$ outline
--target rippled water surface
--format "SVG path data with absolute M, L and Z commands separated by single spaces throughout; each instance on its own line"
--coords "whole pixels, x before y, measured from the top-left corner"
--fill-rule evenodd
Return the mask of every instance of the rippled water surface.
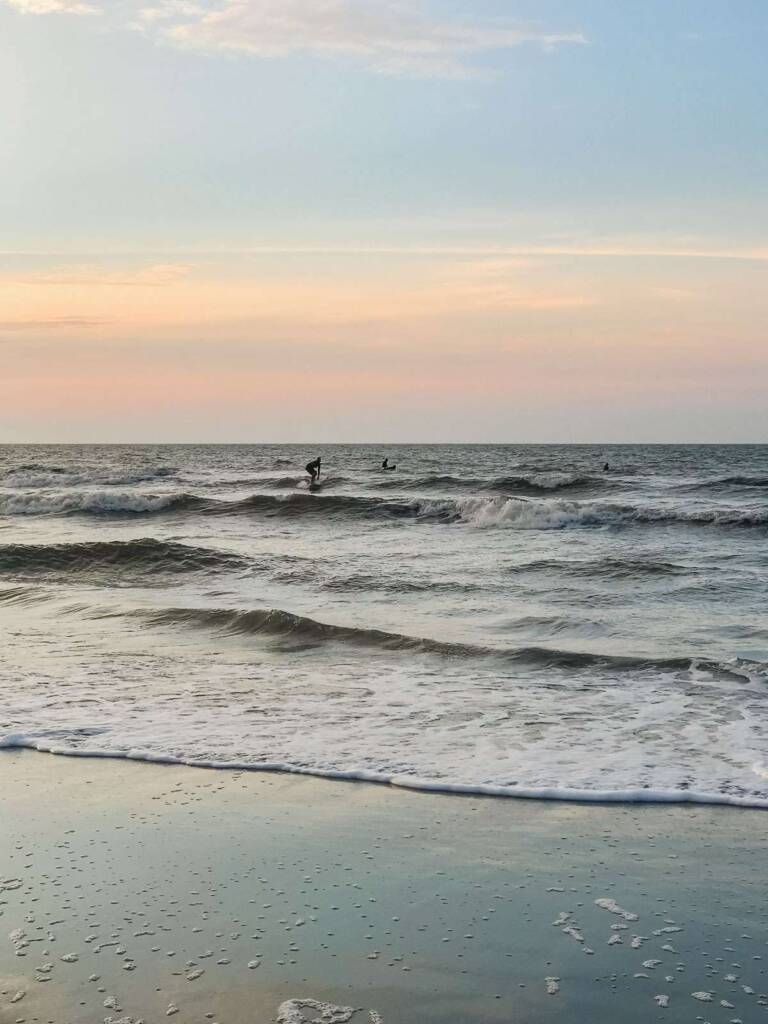
M 6 447 L 0 449 L 0 745 L 274 767 L 392 780 L 401 784 L 583 798 L 712 799 L 768 806 L 768 446 L 661 446 L 331 446 L 318 450 L 292 446 Z M 311 494 L 302 466 L 319 453 L 323 460 L 322 489 Z M 381 471 L 384 456 L 398 468 Z

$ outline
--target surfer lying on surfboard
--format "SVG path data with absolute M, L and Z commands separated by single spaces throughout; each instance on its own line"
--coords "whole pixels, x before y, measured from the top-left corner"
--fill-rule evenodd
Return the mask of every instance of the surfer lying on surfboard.
M 314 461 L 308 463 L 305 468 L 310 477 L 310 486 L 312 486 L 319 480 L 321 467 L 321 458 L 317 457 Z

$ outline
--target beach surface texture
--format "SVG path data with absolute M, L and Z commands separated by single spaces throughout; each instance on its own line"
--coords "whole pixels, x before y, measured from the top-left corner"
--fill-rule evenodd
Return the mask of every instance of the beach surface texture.
M 3 829 L 0 838 L 0 1020 L 76 1024 L 159 1022 L 168 1016 L 197 1024 L 295 1024 L 312 1021 L 454 1024 L 529 1021 L 607 1024 L 614 1021 L 762 1021 L 768 1001 L 764 822 L 762 814 L 719 807 L 606 806 L 408 793 L 384 787 L 263 774 L 48 757 L 8 750 L 0 755 L 3 778 Z

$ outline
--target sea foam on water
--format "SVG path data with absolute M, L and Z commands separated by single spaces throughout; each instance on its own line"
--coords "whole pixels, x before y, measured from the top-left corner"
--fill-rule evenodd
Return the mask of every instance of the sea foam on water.
M 305 450 L 289 446 L 16 448 L 7 445 L 0 457 L 0 612 L 6 637 L 0 675 L 0 745 L 63 754 L 305 773 L 447 792 L 590 801 L 696 802 L 768 807 L 766 686 L 768 657 L 762 590 L 768 522 L 768 448 L 402 446 L 394 473 L 382 474 L 376 448 L 340 445 L 323 451 L 323 490 L 308 492 Z

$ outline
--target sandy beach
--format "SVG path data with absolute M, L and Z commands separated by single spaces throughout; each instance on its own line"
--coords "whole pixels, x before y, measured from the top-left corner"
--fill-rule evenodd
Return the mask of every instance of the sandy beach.
M 176 1020 L 244 1024 L 277 1021 L 460 1022 L 547 1021 L 751 1021 L 761 1019 L 766 1007 L 765 820 L 762 812 L 710 807 L 596 806 L 408 793 L 377 785 L 335 782 L 275 774 L 227 772 L 3 751 L 2 834 L 0 838 L 0 1022 L 78 1024 Z

